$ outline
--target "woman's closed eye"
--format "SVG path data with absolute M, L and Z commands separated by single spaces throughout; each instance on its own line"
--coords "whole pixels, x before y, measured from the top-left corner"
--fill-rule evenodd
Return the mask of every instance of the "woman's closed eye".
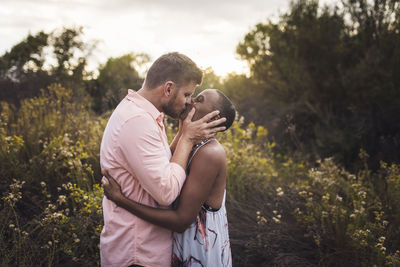
M 200 103 L 204 101 L 204 96 L 202 95 L 198 95 L 194 100 L 195 103 Z

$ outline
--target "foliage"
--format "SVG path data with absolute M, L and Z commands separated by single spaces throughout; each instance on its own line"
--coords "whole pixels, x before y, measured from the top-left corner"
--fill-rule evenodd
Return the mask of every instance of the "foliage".
M 260 96 L 251 99 L 253 104 L 258 107 L 258 114 L 254 114 L 251 119 L 263 123 L 271 132 L 277 143 L 286 148 L 300 150 L 306 153 L 312 153 L 316 158 L 333 156 L 348 166 L 357 161 L 357 154 L 360 147 L 364 148 L 371 156 L 369 160 L 375 169 L 379 167 L 379 160 L 398 161 L 399 127 L 399 92 L 400 41 L 399 22 L 400 6 L 398 1 L 382 0 L 367 1 L 361 0 L 344 0 L 340 6 L 321 7 L 318 1 L 310 0 L 292 1 L 289 11 L 281 16 L 278 22 L 259 23 L 248 33 L 237 47 L 237 53 L 250 65 L 252 81 L 258 86 L 250 88 Z
M 34 35 L 29 34 L 25 39 L 11 48 L 10 50 L 0 57 L 0 100 L 18 105 L 22 99 L 40 95 L 41 88 L 45 88 L 52 83 L 60 83 L 65 87 L 74 89 L 73 95 L 80 98 L 86 95 L 85 88 L 85 81 L 92 75 L 86 71 L 87 59 L 91 54 L 95 46 L 95 42 L 85 42 L 82 40 L 83 28 L 79 28 L 64 28 L 48 33 L 42 31 Z
M 89 266 L 99 262 L 99 235 L 102 228 L 102 220 L 101 201 L 103 196 L 102 189 L 98 182 L 99 176 L 99 147 L 103 129 L 106 121 L 100 117 L 96 118 L 90 113 L 88 104 L 73 101 L 72 91 L 55 84 L 42 91 L 40 97 L 23 100 L 17 110 L 6 103 L 2 102 L 0 121 L 0 148 L 0 172 L 1 178 L 0 188 L 2 193 L 0 218 L 2 226 L 0 230 L 1 236 L 0 249 L 2 266 L 69 266 L 74 265 Z
M 23 191 L 24 181 L 14 180 L 10 187 L 10 192 L 3 194 L 1 205 L 0 220 L 2 226 L 0 230 L 0 253 L 1 257 L 0 264 L 4 266 L 88 266 L 99 265 L 99 237 L 102 226 L 102 217 L 101 202 L 103 195 L 102 189 L 99 185 L 95 185 L 92 190 L 87 192 L 70 183 L 59 185 L 57 194 L 53 196 L 49 194 L 46 183 L 42 181 L 42 192 L 35 200 L 40 209 L 40 213 L 24 216 L 25 203 L 29 197 Z M 56 201 L 52 200 L 55 196 Z
M 99 75 L 94 83 L 91 87 L 90 93 L 95 101 L 93 109 L 98 112 L 103 112 L 111 109 L 115 107 L 126 94 L 128 88 L 136 90 L 140 89 L 143 82 L 142 77 L 138 74 L 138 69 L 149 61 L 149 56 L 145 54 L 136 54 L 130 53 L 117 58 L 110 58 L 99 70 Z
M 360 154 L 362 159 L 357 173 L 353 175 L 329 158 L 316 163 L 304 161 L 294 155 L 289 156 L 277 154 L 273 151 L 276 144 L 267 140 L 268 130 L 252 123 L 244 127 L 242 118 L 234 122 L 231 128 L 217 137 L 226 150 L 228 160 L 227 201 L 230 236 L 235 266 L 337 266 L 338 262 L 343 266 L 355 265 L 362 266 L 376 265 L 397 266 L 400 262 L 399 244 L 400 206 L 400 169 L 398 165 L 382 163 L 379 171 L 373 172 L 366 166 L 367 155 L 363 150 Z M 88 104 L 73 102 L 72 91 L 53 84 L 38 97 L 22 101 L 18 110 L 3 102 L 0 117 L 0 172 L 1 178 L 0 223 L 0 264 L 7 266 L 88 266 L 99 265 L 99 237 L 102 226 L 101 206 L 102 190 L 99 184 L 99 144 L 106 120 L 90 114 Z M 166 125 L 170 139 L 175 131 L 172 123 Z

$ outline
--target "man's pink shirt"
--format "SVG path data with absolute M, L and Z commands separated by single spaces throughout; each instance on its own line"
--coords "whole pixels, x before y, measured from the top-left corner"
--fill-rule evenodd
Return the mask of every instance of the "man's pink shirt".
M 133 90 L 128 90 L 128 94 L 120 103 L 111 116 L 104 132 L 100 152 L 100 161 L 101 167 L 109 171 L 110 175 L 114 177 L 121 186 L 123 194 L 133 200 L 152 207 L 169 206 L 179 194 L 185 180 L 185 171 L 180 165 L 170 162 L 171 153 L 163 123 L 163 114 L 150 102 Z M 134 264 L 146 266 L 170 266 L 172 250 L 172 232 L 142 220 L 116 205 L 104 196 L 103 205 L 104 226 L 100 238 L 100 250 L 102 266 L 128 266 Z

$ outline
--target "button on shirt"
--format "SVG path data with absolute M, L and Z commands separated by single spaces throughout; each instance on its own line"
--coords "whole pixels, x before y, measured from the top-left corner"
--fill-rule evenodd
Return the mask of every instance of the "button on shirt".
M 165 207 L 170 205 L 179 194 L 185 179 L 185 171 L 180 165 L 170 162 L 171 153 L 163 123 L 163 114 L 150 102 L 133 90 L 128 90 L 128 94 L 120 103 L 111 116 L 104 132 L 100 152 L 100 161 L 101 167 L 109 171 L 110 175 L 116 179 L 121 186 L 122 191 L 125 196 L 133 200 L 152 207 Z M 128 266 L 134 264 L 146 266 L 170 266 L 172 250 L 172 232 L 147 222 L 133 215 L 127 211 L 117 206 L 111 201 L 104 197 L 103 206 L 104 226 L 100 238 L 100 250 L 102 266 Z

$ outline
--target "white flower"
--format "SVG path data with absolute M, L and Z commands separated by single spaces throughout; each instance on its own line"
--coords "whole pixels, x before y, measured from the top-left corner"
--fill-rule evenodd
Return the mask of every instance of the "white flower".
M 57 201 L 59 205 L 60 205 L 66 202 L 66 196 L 64 195 L 59 195 L 59 197 Z
M 43 187 L 47 186 L 45 185 L 47 184 L 43 181 L 39 183 L 41 184 L 40 185 Z
M 280 223 L 281 222 L 278 218 L 274 217 L 272 217 L 272 220 L 276 223 Z
M 284 193 L 281 187 L 278 187 L 276 190 L 278 196 L 280 196 L 284 195 Z

